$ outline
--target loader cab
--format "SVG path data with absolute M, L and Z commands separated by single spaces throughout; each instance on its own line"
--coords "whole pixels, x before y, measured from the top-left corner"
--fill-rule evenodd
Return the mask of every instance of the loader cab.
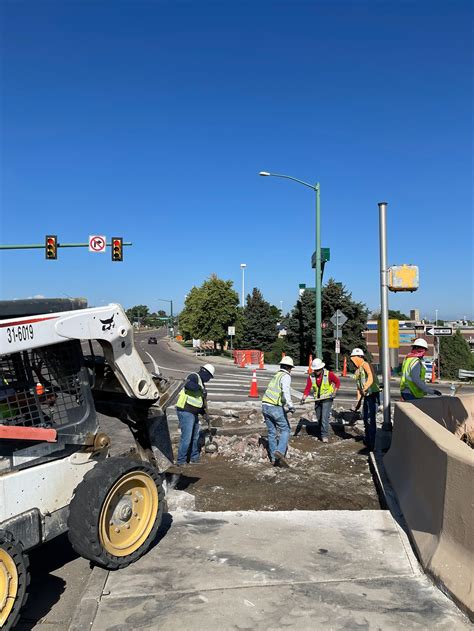
M 11 343 L 12 351 L 0 355 L 0 474 L 16 469 L 23 469 L 46 461 L 64 457 L 78 451 L 97 430 L 97 419 L 88 375 L 80 340 L 68 340 L 63 342 L 29 349 L 15 350 L 15 340 L 28 341 L 34 334 L 33 323 L 39 318 L 46 318 L 55 313 L 87 308 L 86 299 L 34 299 L 29 300 L 0 301 L 0 329 L 6 337 L 7 351 Z M 10 321 L 22 317 L 22 323 L 9 326 Z

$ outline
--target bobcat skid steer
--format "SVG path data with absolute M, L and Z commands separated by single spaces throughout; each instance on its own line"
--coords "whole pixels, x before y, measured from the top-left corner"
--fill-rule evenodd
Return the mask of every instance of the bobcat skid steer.
M 135 348 L 132 328 L 121 306 L 117 304 L 88 309 L 85 300 L 79 299 L 0 301 L 0 629 L 12 629 L 26 600 L 29 581 L 27 551 L 67 531 L 72 545 L 78 554 L 105 568 L 119 569 L 138 559 L 150 546 L 160 525 L 164 505 L 163 473 L 172 464 L 173 456 L 165 409 L 174 399 L 180 384 L 149 373 Z M 96 411 L 117 418 L 131 429 L 136 445 L 136 455 L 125 457 L 109 457 L 110 437 L 100 430 Z M 84 355 L 82 346 L 87 346 L 88 353 Z

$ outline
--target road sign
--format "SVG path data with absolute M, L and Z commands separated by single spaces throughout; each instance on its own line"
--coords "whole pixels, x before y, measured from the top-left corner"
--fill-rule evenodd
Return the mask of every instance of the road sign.
M 440 337 L 441 336 L 452 336 L 453 332 L 453 329 L 449 327 L 431 327 L 426 329 L 425 331 L 427 335 Z
M 333 337 L 336 339 L 340 339 L 342 337 L 342 333 L 341 329 L 338 328 L 333 330 Z
M 342 327 L 348 319 L 342 311 L 338 309 L 330 319 L 330 320 L 334 326 Z
M 340 354 L 340 341 L 341 340 L 337 339 L 335 341 L 335 352 L 336 354 Z
M 106 250 L 106 237 L 103 235 L 90 235 L 89 238 L 89 251 L 97 253 L 104 253 Z
M 233 326 L 228 326 L 228 335 L 231 336 L 235 336 L 235 327 Z

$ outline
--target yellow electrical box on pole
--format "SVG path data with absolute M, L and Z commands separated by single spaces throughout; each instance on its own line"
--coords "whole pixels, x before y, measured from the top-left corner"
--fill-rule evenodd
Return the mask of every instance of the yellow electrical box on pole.
M 398 349 L 400 345 L 399 336 L 399 321 L 396 319 L 388 319 L 388 347 L 391 349 Z M 378 343 L 379 349 L 382 345 L 381 336 L 381 321 L 379 318 L 377 329 L 377 337 Z

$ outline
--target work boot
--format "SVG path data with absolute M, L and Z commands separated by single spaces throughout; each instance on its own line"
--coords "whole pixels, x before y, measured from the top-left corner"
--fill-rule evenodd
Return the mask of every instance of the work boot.
M 276 450 L 274 454 L 275 464 L 277 466 L 281 466 L 286 468 L 290 467 L 289 466 L 288 462 L 285 457 L 281 452 L 277 451 Z

